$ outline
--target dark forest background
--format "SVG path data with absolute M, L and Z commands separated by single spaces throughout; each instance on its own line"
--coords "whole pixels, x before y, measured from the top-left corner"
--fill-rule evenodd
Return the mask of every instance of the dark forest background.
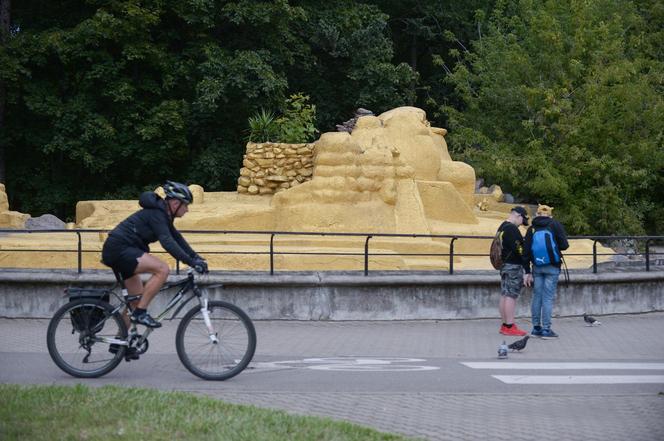
M 498 184 L 522 202 L 551 204 L 572 234 L 664 234 L 664 3 L 657 0 L 352 1 L 90 0 L 0 0 L 0 181 L 5 182 L 11 208 L 34 215 L 50 213 L 71 221 L 78 200 L 132 198 L 168 179 L 200 184 L 208 191 L 234 190 L 246 142 L 249 118 L 261 110 L 282 111 L 289 96 L 303 93 L 316 108 L 316 129 L 330 132 L 362 106 L 377 113 L 405 104 L 424 108 L 433 125 L 449 129 L 447 138 L 452 158 L 470 163 L 487 184 Z

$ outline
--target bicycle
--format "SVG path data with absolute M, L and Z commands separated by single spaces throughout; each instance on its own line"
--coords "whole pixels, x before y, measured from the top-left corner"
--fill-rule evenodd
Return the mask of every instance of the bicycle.
M 154 329 L 148 328 L 141 334 L 133 322 L 128 330 L 123 314 L 124 309 L 132 310 L 131 304 L 141 297 L 128 295 L 121 278 L 117 279 L 123 295 L 116 293 L 117 284 L 109 289 L 82 288 L 72 287 L 65 289 L 65 295 L 71 300 L 56 311 L 49 324 L 47 334 L 47 345 L 50 356 L 58 367 L 72 376 L 84 378 L 94 378 L 107 374 L 119 365 L 124 358 L 128 361 L 146 352 L 149 347 L 148 337 Z M 189 270 L 186 278 L 164 286 L 161 291 L 179 286 L 178 290 L 155 320 L 160 322 L 176 307 L 169 320 L 175 319 L 185 305 L 195 297 L 200 301 L 182 317 L 176 332 L 176 350 L 181 363 L 193 374 L 206 380 L 226 380 L 242 372 L 253 358 L 256 344 L 256 335 L 254 326 L 247 314 L 238 307 L 225 301 L 209 300 L 207 293 L 196 284 L 193 270 Z M 111 296 L 120 301 L 115 307 L 110 303 Z

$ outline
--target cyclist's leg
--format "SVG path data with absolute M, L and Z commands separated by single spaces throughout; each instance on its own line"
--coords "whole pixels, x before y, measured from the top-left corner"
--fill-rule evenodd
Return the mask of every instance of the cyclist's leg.
M 129 293 L 133 294 L 137 292 L 131 289 L 141 290 L 142 296 L 137 306 L 142 309 L 146 309 L 149 304 L 165 283 L 169 273 L 169 267 L 165 262 L 148 253 L 145 253 L 138 258 L 138 264 L 135 270 L 135 275 L 124 281 Z M 138 274 L 147 273 L 151 274 L 150 278 L 144 286 Z
M 142 296 L 144 288 L 143 283 L 139 275 L 137 274 L 132 276 L 124 279 L 125 288 L 126 288 L 129 295 L 133 295 Z M 122 315 L 128 330 L 131 326 L 129 315 L 129 309 L 125 308 Z M 138 307 L 139 300 L 136 300 L 132 302 L 130 304 L 132 310 Z
M 102 262 L 113 270 L 117 277 L 118 273 L 122 277 L 125 287 L 130 295 L 141 295 L 143 291 L 143 284 L 139 277 L 135 277 L 135 270 L 138 264 L 138 258 L 145 252 L 135 247 L 128 247 L 126 244 L 114 241 L 110 237 L 104 244 L 102 252 Z M 128 308 L 124 308 L 122 315 L 124 322 L 128 329 L 131 327 Z M 138 301 L 133 301 L 130 305 L 132 309 L 137 306 Z

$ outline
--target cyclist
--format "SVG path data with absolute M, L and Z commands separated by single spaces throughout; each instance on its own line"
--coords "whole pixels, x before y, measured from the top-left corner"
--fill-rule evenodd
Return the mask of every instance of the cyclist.
M 166 281 L 169 271 L 168 264 L 150 253 L 149 244 L 158 241 L 167 252 L 176 259 L 185 263 L 200 273 L 208 272 L 207 262 L 193 250 L 173 225 L 174 219 L 184 216 L 188 210 L 188 205 L 193 201 L 193 195 L 187 186 L 178 182 L 167 181 L 162 187 L 167 198 L 163 199 L 154 192 L 145 192 L 140 195 L 139 204 L 142 208 L 117 225 L 109 234 L 102 251 L 102 262 L 121 275 L 130 295 L 142 295 L 130 317 L 130 321 L 156 329 L 162 325 L 147 313 L 147 307 Z M 144 285 L 139 274 L 151 273 L 149 280 Z

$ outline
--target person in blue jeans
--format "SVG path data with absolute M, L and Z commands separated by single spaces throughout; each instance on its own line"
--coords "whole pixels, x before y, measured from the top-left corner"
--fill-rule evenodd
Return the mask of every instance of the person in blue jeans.
M 532 266 L 532 273 L 526 275 L 525 283 L 528 287 L 531 283 L 534 285 L 531 306 L 531 311 L 533 328 L 531 332 L 532 336 L 547 339 L 557 338 L 558 334 L 551 329 L 551 320 L 558 281 L 561 270 L 562 256 L 561 252 L 569 248 L 566 232 L 562 224 L 552 217 L 553 206 L 539 205 L 536 216 L 526 234 L 524 247 L 529 261 Z

